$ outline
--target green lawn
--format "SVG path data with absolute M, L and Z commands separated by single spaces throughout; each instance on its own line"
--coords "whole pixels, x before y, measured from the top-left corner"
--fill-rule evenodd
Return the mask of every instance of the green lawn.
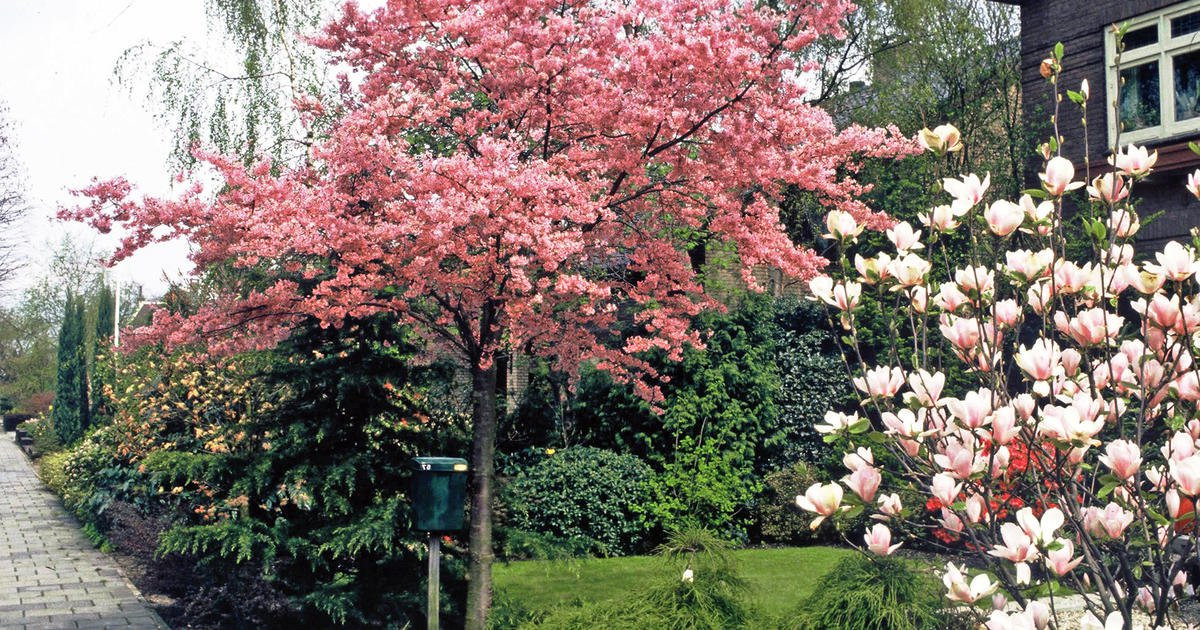
M 574 601 L 600 602 L 621 599 L 662 577 L 670 569 L 661 558 L 653 556 L 632 557 L 570 561 L 531 561 L 497 564 L 494 569 L 495 587 L 530 610 L 545 610 L 557 605 Z M 852 551 L 826 547 L 748 549 L 734 552 L 741 575 L 749 583 L 752 601 L 760 612 L 774 617 L 784 614 L 809 594 L 821 576 Z

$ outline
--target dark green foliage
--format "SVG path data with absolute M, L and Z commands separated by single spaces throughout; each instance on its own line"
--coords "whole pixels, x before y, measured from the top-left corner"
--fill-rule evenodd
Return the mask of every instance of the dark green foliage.
M 817 539 L 816 532 L 810 529 L 811 515 L 800 513 L 795 508 L 794 498 L 798 495 L 802 495 L 809 486 L 820 481 L 809 465 L 803 462 L 798 462 L 789 467 L 769 474 L 764 479 L 765 490 L 758 498 L 755 511 L 759 534 L 764 542 L 791 544 L 811 544 Z
M 586 540 L 587 550 L 603 555 L 618 555 L 636 551 L 643 534 L 642 514 L 649 499 L 647 485 L 652 473 L 648 465 L 631 455 L 622 455 L 592 447 L 574 447 L 555 452 L 519 474 L 504 488 L 502 503 L 507 506 L 506 525 L 513 529 L 547 535 L 559 540 L 572 542 L 572 548 L 580 548 Z
M 81 299 L 73 295 L 68 295 L 59 336 L 56 389 L 52 415 L 52 422 L 62 443 L 71 444 L 82 436 L 88 425 L 89 408 L 88 399 L 87 364 L 85 352 L 84 305 Z
M 744 540 L 750 519 L 749 507 L 760 486 L 760 472 L 767 467 L 769 450 L 782 444 L 786 434 L 779 430 L 776 397 L 779 391 L 779 379 L 773 360 L 774 348 L 773 301 L 764 295 L 747 295 L 738 307 L 724 314 L 704 314 L 696 325 L 707 333 L 706 350 L 688 350 L 682 362 L 667 369 L 670 378 L 662 430 L 652 437 L 660 450 L 656 455 L 662 471 L 653 484 L 655 499 L 650 511 L 667 528 L 709 528 L 735 539 Z
M 107 387 L 111 387 L 114 382 L 114 363 L 115 357 L 111 346 L 115 323 L 115 292 L 106 284 L 102 284 L 96 299 L 96 314 L 95 331 L 92 340 L 90 387 L 90 419 L 93 424 L 101 424 L 111 417 L 112 411 L 105 392 Z
M 695 322 L 706 338 L 705 350 L 688 349 L 680 364 L 657 359 L 654 366 L 663 374 L 664 414 L 657 415 L 625 385 L 615 384 L 605 373 L 585 369 L 574 392 L 568 390 L 565 377 L 535 365 L 524 401 L 506 421 L 501 449 L 513 454 L 531 445 L 579 444 L 634 454 L 649 463 L 657 472 L 651 483 L 653 499 L 647 508 L 654 523 L 663 527 L 707 527 L 744 541 L 751 521 L 750 507 L 761 485 L 761 475 L 777 464 L 777 456 L 788 445 L 790 428 L 780 426 L 779 405 L 780 381 L 774 358 L 778 331 L 773 298 L 750 293 L 726 313 L 706 313 Z
M 299 617 L 319 626 L 383 624 L 404 625 L 423 617 L 423 535 L 408 531 L 409 509 L 406 500 L 409 457 L 437 452 L 448 454 L 464 452 L 462 428 L 430 419 L 406 360 L 413 349 L 404 332 L 383 318 L 348 323 L 341 328 L 307 326 L 272 353 L 262 377 L 265 387 L 284 392 L 276 409 L 250 417 L 242 428 L 251 444 L 268 443 L 270 447 L 224 453 L 158 451 L 147 459 L 145 466 L 168 486 L 199 480 L 216 493 L 214 505 L 236 512 L 236 518 L 190 518 L 169 529 L 162 538 L 161 552 L 194 556 L 219 568 L 225 562 L 259 567 L 278 591 L 291 598 Z M 445 589 L 459 589 L 458 561 L 451 548 L 442 576 Z M 456 599 L 448 594 L 442 600 L 452 607 Z M 453 609 L 443 614 L 452 623 Z
M 837 567 L 823 578 L 812 595 L 797 608 L 796 612 L 783 622 L 783 628 L 802 630 L 824 630 L 834 628 L 846 630 L 923 630 L 947 627 L 947 616 L 943 611 L 941 591 L 935 578 L 906 560 L 894 557 L 880 558 L 854 555 L 840 562 Z
M 854 403 L 846 369 L 827 327 L 823 310 L 811 302 L 788 301 L 780 304 L 777 317 L 778 331 L 774 344 L 774 357 L 781 383 L 777 398 L 779 412 L 778 429 L 783 435 L 776 448 L 770 449 L 771 465 L 784 466 L 790 462 L 802 461 L 822 466 L 833 452 L 813 426 L 824 421 L 824 415 L 831 410 L 852 411 Z

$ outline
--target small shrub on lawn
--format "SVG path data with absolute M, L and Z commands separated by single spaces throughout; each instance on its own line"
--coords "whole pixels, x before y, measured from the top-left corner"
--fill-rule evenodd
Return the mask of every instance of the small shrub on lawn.
M 943 612 L 943 599 L 937 580 L 905 560 L 893 557 L 877 558 L 855 555 L 843 560 L 819 582 L 815 590 L 780 627 L 789 630 L 822 630 L 832 628 L 847 630 L 920 630 L 950 627 Z
M 526 623 L 518 627 L 531 627 L 543 630 L 580 630 L 596 628 L 665 628 L 683 630 L 721 630 L 757 626 L 753 612 L 745 601 L 748 586 L 740 577 L 731 553 L 731 546 L 706 529 L 691 529 L 672 533 L 658 551 L 664 560 L 664 574 L 660 582 L 641 593 L 631 593 L 630 597 L 616 601 L 559 607 L 539 621 Z
M 576 447 L 557 452 L 518 474 L 503 491 L 509 527 L 518 530 L 537 533 L 568 541 L 574 546 L 582 546 L 581 539 L 591 541 L 591 546 L 601 555 L 621 555 L 637 550 L 645 529 L 640 517 L 648 500 L 647 482 L 652 473 L 649 467 L 635 456 L 618 454 L 598 448 Z

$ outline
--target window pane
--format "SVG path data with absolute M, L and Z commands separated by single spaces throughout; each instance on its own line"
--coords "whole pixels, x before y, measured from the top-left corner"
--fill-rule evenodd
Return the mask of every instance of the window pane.
M 1122 41 L 1123 41 L 1126 50 L 1130 50 L 1154 44 L 1158 42 L 1158 25 L 1152 25 L 1132 30 L 1126 33 Z
M 1120 104 L 1121 120 L 1126 131 L 1131 131 L 1160 125 L 1159 65 L 1157 61 L 1123 69 L 1120 74 L 1124 84 L 1120 89 Z
M 1174 76 L 1175 120 L 1179 121 L 1200 116 L 1200 50 L 1173 56 Z
M 1171 24 L 1171 37 L 1176 37 L 1200 31 L 1200 12 L 1194 12 L 1170 20 Z

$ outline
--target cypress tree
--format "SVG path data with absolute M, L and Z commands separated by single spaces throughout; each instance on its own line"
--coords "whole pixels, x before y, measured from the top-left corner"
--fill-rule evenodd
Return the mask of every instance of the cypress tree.
M 59 440 L 68 445 L 81 437 L 86 426 L 87 398 L 86 361 L 83 355 L 84 329 L 82 300 L 68 293 L 64 311 L 64 315 L 59 337 L 56 392 L 52 414 L 52 420 Z
M 114 291 L 102 283 L 98 297 L 96 324 L 91 357 L 93 362 L 90 381 L 90 422 L 98 424 L 103 422 L 112 415 L 104 391 L 106 385 L 110 385 L 114 379 L 114 352 L 111 344 L 115 321 Z

